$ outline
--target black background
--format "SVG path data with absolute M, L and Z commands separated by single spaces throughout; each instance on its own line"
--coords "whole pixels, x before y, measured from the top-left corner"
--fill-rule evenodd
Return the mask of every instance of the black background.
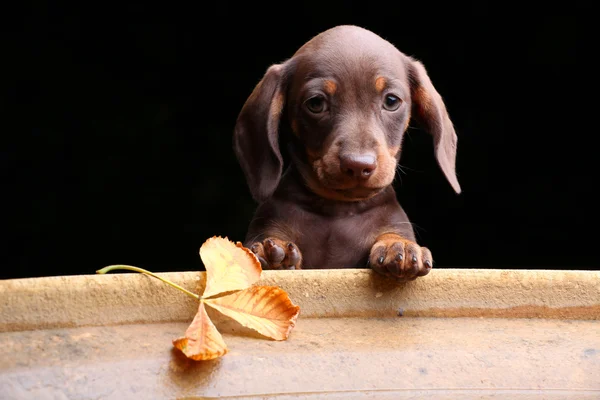
M 596 69 L 591 6 L 571 1 L 551 6 L 545 3 L 375 2 L 292 2 L 239 4 L 223 1 L 201 5 L 165 3 L 74 4 L 60 6 L 42 2 L 6 14 L 3 54 L 2 137 L 4 240 L 2 278 L 70 274 L 89 274 L 106 265 L 121 263 L 143 267 L 157 272 L 201 269 L 198 250 L 203 241 L 216 234 L 241 241 L 255 207 L 230 146 L 236 114 L 269 65 L 288 59 L 298 47 L 318 33 L 339 24 L 356 24 L 372 30 L 424 63 L 436 88 L 443 96 L 459 137 L 457 169 L 464 193 L 455 195 L 434 161 L 431 137 L 417 129 L 410 129 L 400 163 L 406 168 L 398 188 L 400 201 L 414 224 L 421 244 L 431 248 L 438 267 L 598 269 L 599 259 L 595 248 L 598 200 L 595 194 L 597 152 L 594 143 L 598 134 L 591 81 Z

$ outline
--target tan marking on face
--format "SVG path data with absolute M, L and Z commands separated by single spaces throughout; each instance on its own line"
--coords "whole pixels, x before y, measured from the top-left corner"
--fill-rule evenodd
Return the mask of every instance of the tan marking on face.
M 333 96 L 335 93 L 337 89 L 337 84 L 334 82 L 330 80 L 326 80 L 324 86 L 324 90 L 328 95 Z
M 377 194 L 383 188 L 391 184 L 395 175 L 397 163 L 396 156 L 399 151 L 399 147 L 388 148 L 386 145 L 381 144 L 377 146 L 377 154 L 378 166 L 374 174 L 364 185 L 357 185 L 355 180 L 341 173 L 339 163 L 339 155 L 337 151 L 327 151 L 323 154 L 319 154 L 306 148 L 306 152 L 308 157 L 308 162 L 310 166 L 303 174 L 307 184 L 313 192 L 323 197 L 335 200 L 352 201 L 364 200 Z M 365 197 L 364 193 L 364 189 L 373 189 L 372 193 Z M 355 187 L 357 196 L 353 196 L 352 192 Z M 346 193 L 339 193 L 340 189 Z
M 340 170 L 339 163 L 337 152 L 329 151 L 322 155 L 313 153 L 313 157 L 311 161 L 313 171 L 318 179 L 322 183 L 329 182 L 331 178 L 336 176 Z M 311 156 L 309 153 L 309 160 Z
M 380 145 L 377 152 L 377 157 L 378 165 L 374 175 L 369 180 L 369 186 L 376 187 L 382 187 L 391 184 L 394 178 L 396 170 L 396 159 L 392 152 L 394 152 L 394 148 L 388 149 L 386 153 L 386 146 Z M 397 152 L 399 148 L 395 148 L 395 152 Z
M 375 86 L 376 90 L 380 93 L 385 89 L 386 85 L 386 79 L 383 77 L 378 77 L 375 82 Z

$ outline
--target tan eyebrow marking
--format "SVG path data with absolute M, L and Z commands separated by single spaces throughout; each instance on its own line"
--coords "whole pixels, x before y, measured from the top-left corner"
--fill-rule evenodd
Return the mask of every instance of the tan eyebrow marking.
M 330 80 L 325 80 L 325 84 L 324 89 L 326 93 L 330 95 L 334 95 L 337 89 L 337 87 L 336 83 Z
M 375 87 L 377 91 L 381 93 L 385 88 L 387 83 L 385 78 L 383 77 L 378 77 L 375 82 Z

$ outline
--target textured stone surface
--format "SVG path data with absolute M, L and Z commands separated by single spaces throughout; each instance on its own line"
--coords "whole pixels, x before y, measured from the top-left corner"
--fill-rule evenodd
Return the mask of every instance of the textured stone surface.
M 179 291 L 156 279 L 136 273 L 118 274 L 48 277 L 0 281 L 0 331 L 117 324 L 154 322 L 185 321 L 195 314 L 197 307 L 197 301 Z M 165 273 L 160 275 L 191 291 L 198 292 L 198 285 L 204 285 L 205 274 L 187 273 Z
M 369 270 L 264 271 L 259 284 L 280 286 L 288 292 L 292 301 L 301 307 L 301 317 L 394 317 L 402 307 L 405 316 L 436 317 L 532 317 L 570 319 L 600 319 L 600 272 L 584 271 L 530 271 L 438 269 L 415 281 L 403 284 L 392 283 Z M 0 281 L 0 331 L 132 323 L 188 321 L 197 309 L 196 301 L 162 282 L 143 274 L 118 274 L 38 278 Z M 205 281 L 205 273 L 193 272 L 159 274 L 192 291 L 201 294 Z
M 215 313 L 210 312 L 230 351 L 219 360 L 192 362 L 173 349 L 171 341 L 184 333 L 199 303 L 156 279 L 137 274 L 118 274 L 41 278 L 0 281 L 0 399 L 173 399 L 227 398 L 246 399 L 417 399 L 534 399 L 600 399 L 600 272 L 586 271 L 435 270 L 425 278 L 405 284 L 394 284 L 367 270 L 323 270 L 319 271 L 265 271 L 260 284 L 281 286 L 302 309 L 296 327 L 287 341 L 270 341 Z M 201 294 L 205 281 L 205 273 L 186 272 L 160 274 L 189 290 Z
M 549 318 L 600 319 L 600 271 L 537 271 L 515 270 L 434 269 L 428 276 L 403 284 L 394 283 L 369 270 L 311 270 L 298 274 L 286 270 L 287 276 L 265 273 L 263 282 L 282 286 L 302 308 L 302 315 L 313 317 L 338 317 L 359 316 L 394 317 L 398 309 L 403 307 L 405 316 L 466 317 L 536 317 Z
M 0 391 L 2 399 L 154 399 L 235 397 L 248 398 L 277 398 L 276 394 L 288 394 L 288 398 L 318 399 L 326 394 L 338 399 L 361 398 L 413 398 L 481 399 L 490 398 L 515 399 L 549 398 L 572 399 L 600 399 L 600 340 L 598 321 L 569 321 L 536 319 L 424 318 L 346 318 L 300 319 L 289 340 L 280 342 L 247 336 L 233 323 L 219 325 L 230 352 L 220 359 L 202 362 L 190 361 L 172 349 L 171 340 L 185 332 L 187 323 L 173 323 L 73 328 L 4 333 L 0 335 Z

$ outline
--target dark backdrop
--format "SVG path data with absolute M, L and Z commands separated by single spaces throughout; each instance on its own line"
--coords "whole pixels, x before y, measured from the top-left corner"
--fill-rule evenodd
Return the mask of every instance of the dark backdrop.
M 324 29 L 340 24 L 356 24 L 373 30 L 425 64 L 436 88 L 443 96 L 459 136 L 457 168 L 463 192 L 457 197 L 434 162 L 431 138 L 422 131 L 410 129 L 401 161 L 406 170 L 398 187 L 401 203 L 415 225 L 419 241 L 432 249 L 438 267 L 598 269 L 599 259 L 595 249 L 598 197 L 594 193 L 598 177 L 596 171 L 598 129 L 592 104 L 594 97 L 589 83 L 596 72 L 594 30 L 591 7 L 573 1 L 557 5 L 517 3 L 401 2 L 292 2 L 239 4 L 223 1 L 194 6 L 121 2 L 118 6 L 78 4 L 59 6 L 41 2 L 4 15 L 8 28 L 3 49 L 2 131 L 4 242 L 1 278 L 69 274 L 88 274 L 108 264 L 126 263 L 158 271 L 201 269 L 198 250 L 203 241 L 216 234 L 241 241 L 255 207 L 231 148 L 231 136 L 238 111 L 269 65 L 287 59 L 303 43 Z

